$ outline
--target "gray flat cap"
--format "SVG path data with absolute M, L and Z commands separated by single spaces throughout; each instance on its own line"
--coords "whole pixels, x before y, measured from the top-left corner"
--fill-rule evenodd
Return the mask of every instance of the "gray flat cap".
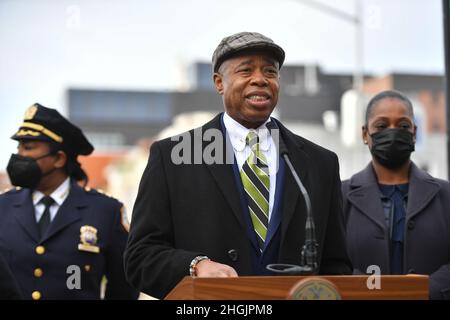
M 271 52 L 279 62 L 280 69 L 285 59 L 285 53 L 282 48 L 273 42 L 273 40 L 259 33 L 253 32 L 241 32 L 222 39 L 218 46 L 213 53 L 212 60 L 213 72 L 217 72 L 221 64 L 236 53 L 246 50 L 255 49 Z

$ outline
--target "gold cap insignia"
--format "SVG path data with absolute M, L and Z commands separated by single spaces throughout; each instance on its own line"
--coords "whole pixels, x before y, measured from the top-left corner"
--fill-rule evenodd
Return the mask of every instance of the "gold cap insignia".
M 35 115 L 38 109 L 37 109 L 36 105 L 31 105 L 26 111 L 24 116 L 24 120 L 32 120 Z
M 96 228 L 91 226 L 85 225 L 80 228 L 80 239 L 81 243 L 78 246 L 78 250 L 83 251 L 91 252 L 94 253 L 98 253 L 100 252 L 100 248 L 96 245 L 97 243 L 97 230 Z

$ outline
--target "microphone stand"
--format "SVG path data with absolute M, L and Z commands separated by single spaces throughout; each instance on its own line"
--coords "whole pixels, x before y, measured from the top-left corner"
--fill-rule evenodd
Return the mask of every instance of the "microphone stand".
M 318 272 L 317 254 L 318 246 L 315 235 L 315 226 L 312 214 L 310 197 L 306 189 L 300 179 L 288 156 L 288 151 L 286 146 L 279 133 L 278 135 L 279 141 L 279 152 L 288 166 L 291 173 L 303 196 L 305 201 L 307 214 L 305 226 L 305 241 L 301 251 L 301 256 L 300 265 L 284 264 L 270 264 L 266 266 L 266 269 L 280 275 L 312 275 Z M 274 128 L 279 130 L 277 125 L 273 120 L 266 124 L 270 132 Z

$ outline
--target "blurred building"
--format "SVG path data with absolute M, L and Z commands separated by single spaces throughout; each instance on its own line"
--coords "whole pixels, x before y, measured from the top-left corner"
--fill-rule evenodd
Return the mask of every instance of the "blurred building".
M 104 189 L 122 200 L 131 208 L 136 195 L 139 180 L 148 158 L 148 147 L 136 146 L 137 141 L 143 139 L 158 139 L 179 133 L 201 125 L 223 110 L 221 98 L 215 91 L 212 80 L 211 64 L 198 62 L 189 67 L 186 77 L 189 84 L 185 91 L 127 91 L 82 89 L 72 88 L 68 90 L 68 115 L 71 121 L 80 126 L 97 149 L 95 153 L 81 161 L 90 178 L 89 186 Z M 352 78 L 350 74 L 326 74 L 317 66 L 286 66 L 281 69 L 281 90 L 275 116 L 284 121 L 297 122 L 301 121 L 321 127 L 323 114 L 327 110 L 339 112 L 341 95 L 352 86 Z
M 444 76 L 438 75 L 427 75 L 398 73 L 394 73 L 382 77 L 370 79 L 364 83 L 364 91 L 366 94 L 373 95 L 380 91 L 394 89 L 398 90 L 406 94 L 412 100 L 416 102 L 423 108 L 424 118 L 423 129 L 428 133 L 446 133 L 446 121 Z
M 109 186 L 109 183 L 105 168 L 116 162 L 121 161 L 128 152 L 122 151 L 117 151 L 103 152 L 95 152 L 91 155 L 87 156 L 80 156 L 78 159 L 81 164 L 83 169 L 87 172 L 89 178 L 88 185 L 97 189 L 104 190 L 108 190 Z
M 118 148 L 132 145 L 142 137 L 152 137 L 171 124 L 173 118 L 180 114 L 198 111 L 217 113 L 223 111 L 223 105 L 220 97 L 214 90 L 211 73 L 211 65 L 207 63 L 195 63 L 190 69 L 191 86 L 187 92 L 169 91 L 163 92 L 152 91 L 144 92 L 78 89 L 69 89 L 68 94 L 68 106 L 69 118 L 82 127 L 94 144 L 104 149 Z M 281 89 L 277 111 L 277 115 L 281 120 L 300 121 L 306 121 L 310 123 L 321 124 L 323 113 L 328 110 L 339 111 L 341 95 L 352 86 L 352 78 L 350 74 L 343 74 L 339 75 L 323 73 L 318 66 L 292 66 L 286 65 L 281 70 Z

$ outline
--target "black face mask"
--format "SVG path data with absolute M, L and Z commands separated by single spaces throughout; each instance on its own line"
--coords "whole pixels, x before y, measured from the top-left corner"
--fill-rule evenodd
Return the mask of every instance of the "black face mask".
M 370 150 L 372 154 L 382 166 L 391 169 L 396 169 L 400 167 L 408 161 L 411 153 L 415 150 L 413 134 L 407 130 L 396 128 L 386 129 L 371 135 L 372 140 L 372 147 Z
M 7 172 L 11 181 L 12 185 L 20 187 L 25 188 L 35 189 L 38 185 L 43 176 L 45 176 L 53 172 L 55 169 L 48 172 L 44 175 L 41 170 L 37 162 L 37 160 L 53 155 L 50 153 L 37 158 L 34 158 L 22 156 L 18 154 L 12 154 L 7 167 Z

